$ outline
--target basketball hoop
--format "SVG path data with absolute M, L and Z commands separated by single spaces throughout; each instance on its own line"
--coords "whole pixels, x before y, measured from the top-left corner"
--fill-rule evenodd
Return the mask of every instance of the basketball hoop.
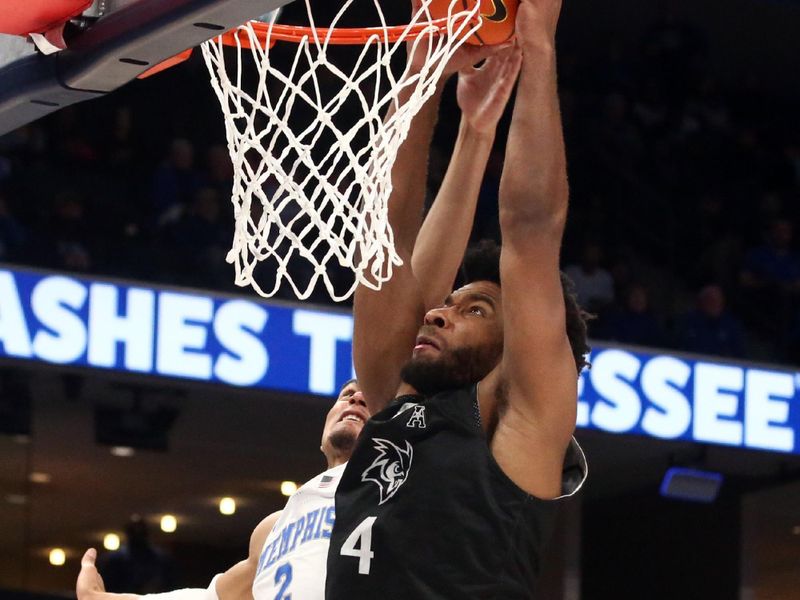
M 345 0 L 328 27 L 316 28 L 310 0 L 304 0 L 308 17 L 308 27 L 251 22 L 203 44 L 203 54 L 225 118 L 227 141 L 235 172 L 232 196 L 235 220 L 234 240 L 226 261 L 235 264 L 237 286 L 250 286 L 263 297 L 274 296 L 285 279 L 299 299 L 308 298 L 321 278 L 330 296 L 338 302 L 351 296 L 358 283 L 376 290 L 391 277 L 393 268 L 403 263 L 394 248 L 386 205 L 392 190 L 391 171 L 399 148 L 406 137 L 413 117 L 432 95 L 450 57 L 480 26 L 480 1 L 465 9 L 463 0 L 452 0 L 446 19 L 433 17 L 429 8 L 434 0 L 425 0 L 406 26 L 388 26 L 378 0 L 372 0 L 380 27 L 352 29 L 339 26 L 355 0 Z M 408 44 L 415 57 L 425 55 L 424 63 L 413 71 L 405 62 L 404 45 Z M 331 264 L 353 271 L 356 280 L 341 285 Z M 355 46 L 347 55 L 335 49 L 344 45 Z M 293 52 L 277 42 L 291 42 L 297 45 Z M 235 49 L 227 55 L 225 46 Z

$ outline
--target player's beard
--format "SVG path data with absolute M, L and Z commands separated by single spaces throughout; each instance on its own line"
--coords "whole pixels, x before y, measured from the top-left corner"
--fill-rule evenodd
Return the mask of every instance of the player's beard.
M 348 428 L 339 429 L 332 432 L 329 437 L 328 440 L 331 447 L 338 452 L 349 455 L 352 451 L 355 445 L 358 436 L 348 427 Z
M 430 396 L 442 391 L 462 388 L 476 383 L 483 379 L 498 363 L 502 350 L 501 344 L 492 346 L 459 348 L 442 352 L 438 358 L 430 359 L 422 357 L 413 358 L 401 369 L 401 379 L 423 395 Z

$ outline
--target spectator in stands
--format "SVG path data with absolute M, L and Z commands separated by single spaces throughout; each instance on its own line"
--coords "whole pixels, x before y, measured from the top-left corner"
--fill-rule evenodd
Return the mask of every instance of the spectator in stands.
M 641 283 L 634 283 L 629 286 L 624 296 L 626 304 L 610 315 L 607 324 L 608 338 L 621 343 L 641 345 L 655 347 L 663 345 L 665 336 L 657 319 L 650 308 L 649 293 L 647 288 Z
M 724 292 L 721 287 L 715 284 L 710 284 L 702 288 L 697 295 L 696 308 L 684 315 L 678 322 L 677 335 L 681 349 L 697 353 L 728 357 L 743 358 L 745 354 L 744 332 L 740 322 L 726 310 L 726 300 Z
M 85 272 L 90 271 L 93 263 L 90 247 L 90 243 L 95 237 L 89 220 L 86 216 L 86 200 L 78 191 L 66 189 L 57 194 L 53 203 L 52 215 L 48 226 L 44 234 L 45 238 L 42 243 L 43 250 L 46 254 L 46 259 L 52 267 L 63 270 Z
M 224 145 L 218 144 L 214 144 L 207 149 L 205 159 L 205 169 L 203 173 L 204 179 L 204 186 L 214 188 L 218 192 L 221 199 L 228 199 L 231 195 L 233 184 L 234 174 L 233 165 L 227 149 Z
M 744 287 L 754 289 L 776 286 L 781 289 L 788 292 L 795 292 L 800 291 L 800 260 L 792 248 L 794 230 L 793 223 L 787 219 L 777 218 L 771 222 L 766 244 L 753 249 L 747 254 L 741 276 L 741 282 Z
M 132 108 L 127 105 L 121 105 L 114 110 L 111 124 L 103 133 L 100 146 L 102 158 L 104 162 L 116 178 L 121 178 L 128 184 L 135 183 L 139 157 Z
M 763 330 L 769 338 L 785 332 L 785 324 L 792 314 L 794 305 L 800 295 L 800 259 L 793 249 L 793 223 L 785 218 L 776 218 L 771 222 L 765 244 L 750 250 L 746 255 L 740 278 L 743 294 L 744 310 L 753 324 Z
M 6 196 L 0 191 L 0 262 L 5 261 L 19 260 L 23 259 L 23 251 L 27 238 L 27 233 L 25 229 L 19 222 L 12 213 Z
M 702 195 L 697 203 L 686 216 L 693 224 L 692 230 L 684 233 L 686 248 L 677 248 L 685 271 L 692 275 L 692 284 L 698 286 L 708 281 L 715 281 L 726 287 L 735 287 L 738 278 L 744 241 L 741 234 L 742 228 L 731 223 L 730 213 L 721 197 L 715 193 Z
M 86 127 L 81 121 L 82 112 L 75 106 L 67 106 L 53 114 L 56 134 L 52 138 L 55 149 L 64 165 L 85 166 L 97 160 L 98 153 L 91 140 Z
M 178 220 L 165 228 L 164 266 L 171 271 L 175 281 L 187 285 L 219 286 L 225 283 L 220 277 L 221 271 L 229 275 L 225 259 L 232 237 L 222 217 L 220 196 L 216 189 L 209 187 L 202 187 L 195 192 L 191 205 Z
M 156 171 L 153 177 L 152 198 L 156 224 L 160 226 L 178 219 L 187 206 L 191 203 L 195 193 L 200 187 L 202 182 L 202 176 L 194 169 L 194 147 L 187 139 L 177 138 L 172 141 L 167 160 Z
M 800 189 L 800 143 L 795 143 L 793 144 L 787 144 L 784 150 L 784 159 L 788 176 L 792 186 L 796 189 Z
M 787 350 L 783 359 L 790 364 L 795 365 L 800 364 L 800 309 L 797 309 L 790 327 L 788 337 Z
M 591 312 L 600 312 L 611 304 L 614 300 L 614 283 L 611 275 L 601 264 L 603 252 L 598 244 L 591 242 L 584 245 L 580 263 L 569 266 L 565 269 L 566 274 L 571 278 L 574 283 L 579 303 Z

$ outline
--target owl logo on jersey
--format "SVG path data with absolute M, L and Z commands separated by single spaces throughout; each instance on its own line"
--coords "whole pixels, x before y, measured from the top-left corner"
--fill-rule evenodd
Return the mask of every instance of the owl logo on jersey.
M 409 473 L 413 455 L 413 448 L 409 442 L 405 442 L 406 448 L 402 449 L 389 440 L 374 438 L 374 447 L 378 452 L 378 456 L 373 462 L 362 474 L 362 482 L 371 481 L 378 486 L 380 494 L 379 504 L 383 504 L 391 498 L 405 481 Z

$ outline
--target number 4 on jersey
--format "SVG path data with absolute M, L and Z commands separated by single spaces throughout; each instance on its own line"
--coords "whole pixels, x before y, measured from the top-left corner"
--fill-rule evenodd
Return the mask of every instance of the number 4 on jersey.
M 368 517 L 361 522 L 352 532 L 347 538 L 343 544 L 340 553 L 341 555 L 355 557 L 359 558 L 359 564 L 358 573 L 364 575 L 368 575 L 370 571 L 370 563 L 375 554 L 371 550 L 372 527 L 377 517 Z M 355 548 L 358 542 L 360 548 Z

